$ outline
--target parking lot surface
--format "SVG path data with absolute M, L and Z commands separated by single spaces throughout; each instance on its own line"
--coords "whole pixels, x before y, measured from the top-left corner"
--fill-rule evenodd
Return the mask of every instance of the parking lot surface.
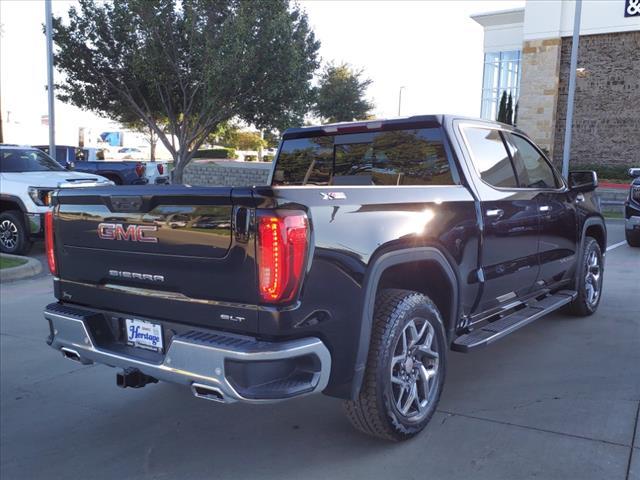
M 603 299 L 597 314 L 584 319 L 557 314 L 541 319 L 489 347 L 470 354 L 450 354 L 447 380 L 439 410 L 423 434 L 408 442 L 394 445 L 363 436 L 352 429 L 335 398 L 316 396 L 265 406 L 221 405 L 193 398 L 188 390 L 162 383 L 136 390 L 115 388 L 115 370 L 102 366 L 82 366 L 65 360 L 44 343 L 49 330 L 42 316 L 43 307 L 53 300 L 51 280 L 47 275 L 1 286 L 0 335 L 0 476 L 3 480 L 50 478 L 162 478 L 373 479 L 477 479 L 556 478 L 640 480 L 640 250 L 621 245 L 607 253 Z M 609 223 L 609 245 L 615 246 L 624 239 L 620 221 Z

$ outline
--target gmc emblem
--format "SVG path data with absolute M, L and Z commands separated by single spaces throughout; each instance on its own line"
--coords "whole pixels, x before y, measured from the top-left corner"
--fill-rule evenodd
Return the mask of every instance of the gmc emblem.
M 158 238 L 144 234 L 148 232 L 157 232 L 157 226 L 131 225 L 125 228 L 123 224 L 117 223 L 99 223 L 97 230 L 99 238 L 105 240 L 122 240 L 135 242 L 152 243 L 158 243 Z

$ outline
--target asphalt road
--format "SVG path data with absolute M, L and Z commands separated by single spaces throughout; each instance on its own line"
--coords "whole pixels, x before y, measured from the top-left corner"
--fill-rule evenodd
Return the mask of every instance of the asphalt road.
M 44 344 L 47 328 L 40 312 L 53 298 L 48 275 L 0 286 L 0 476 L 3 480 L 50 478 L 178 478 L 360 479 L 559 478 L 640 480 L 640 275 L 640 250 L 623 245 L 608 252 L 602 304 L 595 315 L 582 319 L 555 314 L 540 320 L 485 349 L 467 355 L 451 353 L 444 393 L 439 410 L 424 433 L 404 444 L 391 444 L 365 437 L 351 429 L 338 401 L 322 395 L 266 406 L 221 405 L 196 399 L 186 390 L 164 383 L 137 390 L 115 388 L 115 370 L 102 366 L 81 366 L 66 360 Z M 624 239 L 620 221 L 610 223 L 609 245 L 614 245 Z

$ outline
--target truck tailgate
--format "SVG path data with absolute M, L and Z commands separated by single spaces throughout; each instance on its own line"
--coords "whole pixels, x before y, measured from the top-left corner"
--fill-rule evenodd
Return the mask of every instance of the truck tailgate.
M 111 310 L 230 330 L 257 331 L 255 242 L 248 236 L 249 214 L 253 194 L 249 188 L 233 189 L 229 187 L 199 188 L 183 186 L 140 186 L 65 190 L 58 193 L 54 219 L 55 245 L 58 267 L 57 296 L 63 300 Z

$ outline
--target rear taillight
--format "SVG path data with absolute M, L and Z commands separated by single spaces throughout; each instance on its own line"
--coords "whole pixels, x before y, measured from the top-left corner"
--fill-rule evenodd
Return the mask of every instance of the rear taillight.
M 307 216 L 301 212 L 280 212 L 276 215 L 272 213 L 258 216 L 258 249 L 259 291 L 261 299 L 267 303 L 282 303 L 292 300 L 300 287 L 309 243 L 309 230 Z
M 57 275 L 57 268 L 54 247 L 54 240 L 53 217 L 53 211 L 49 211 L 45 213 L 45 245 L 46 255 L 48 263 L 49 268 L 52 275 Z
M 144 175 L 145 171 L 145 165 L 140 163 L 136 165 L 135 170 L 138 177 L 142 177 Z
M 164 168 L 163 164 L 157 164 L 157 170 L 160 175 L 163 175 L 164 173 Z

